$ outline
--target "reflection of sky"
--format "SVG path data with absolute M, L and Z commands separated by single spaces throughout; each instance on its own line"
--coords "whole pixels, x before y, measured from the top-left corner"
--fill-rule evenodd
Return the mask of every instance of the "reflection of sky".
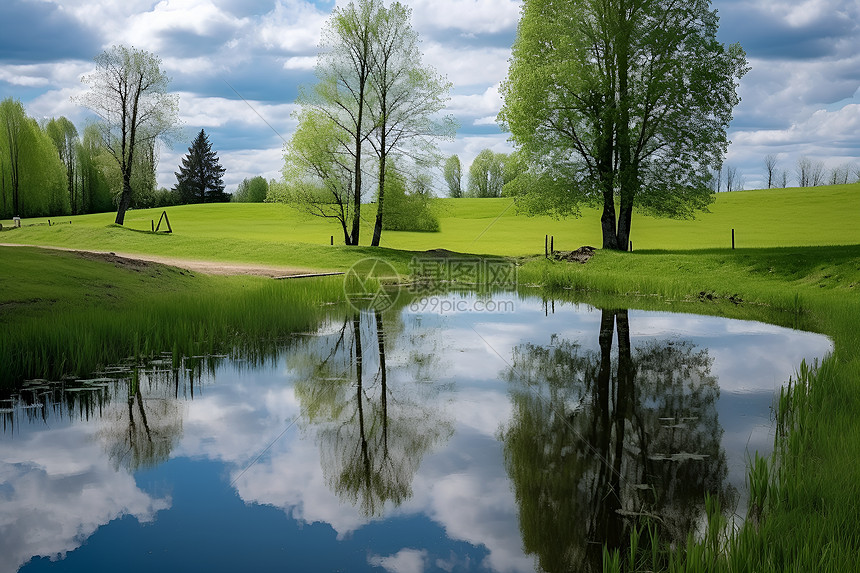
M 533 571 L 533 557 L 523 554 L 516 502 L 504 467 L 499 432 L 510 420 L 512 409 L 504 376 L 514 348 L 526 341 L 546 347 L 554 334 L 580 344 L 586 350 L 596 350 L 601 313 L 587 306 L 556 303 L 555 314 L 546 315 L 540 299 L 517 300 L 517 314 L 458 313 L 443 315 L 403 311 L 403 326 L 389 343 L 390 380 L 410 381 L 410 341 L 429 327 L 437 327 L 436 336 L 421 339 L 438 357 L 438 401 L 454 424 L 454 435 L 425 456 L 412 482 L 413 496 L 398 507 L 388 507 L 384 518 L 369 518 L 340 500 L 329 488 L 320 465 L 320 451 L 311 429 L 295 423 L 302 409 L 294 388 L 297 376 L 283 361 L 254 370 L 241 363 L 227 363 L 183 405 L 182 434 L 167 463 L 132 476 L 125 469 L 114 469 L 96 435 L 99 421 L 20 424 L 14 434 L 0 437 L 0 572 L 13 571 L 31 556 L 57 557 L 85 545 L 54 565 L 62 568 L 113 553 L 122 530 L 136 540 L 122 542 L 128 561 L 139 553 L 139 570 L 176 566 L 181 554 L 190 567 L 228 568 L 234 553 L 246 555 L 239 568 L 265 564 L 279 555 L 293 565 L 317 555 L 326 555 L 307 571 L 339 568 L 394 571 L 469 570 L 481 565 L 493 571 Z M 773 389 L 792 375 L 802 359 L 812 360 L 829 352 L 832 344 L 824 337 L 763 324 L 689 315 L 630 311 L 630 327 L 634 347 L 650 338 L 690 341 L 714 358 L 712 370 L 722 387 L 718 408 L 730 469 L 729 480 L 743 491 L 746 450 L 770 451 L 773 438 L 769 423 Z M 44 559 L 30 563 L 35 570 L 49 564 Z M 132 516 L 146 526 L 140 527 L 122 516 Z M 189 535 L 189 527 L 205 530 Z M 185 545 L 173 540 L 185 536 Z

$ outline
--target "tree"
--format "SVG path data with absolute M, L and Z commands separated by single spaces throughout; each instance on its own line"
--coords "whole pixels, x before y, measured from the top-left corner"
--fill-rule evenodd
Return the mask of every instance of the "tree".
M 455 154 L 447 158 L 443 167 L 443 175 L 448 187 L 448 195 L 452 198 L 461 198 L 463 194 L 461 182 L 462 180 L 462 169 L 459 157 Z
M 374 126 L 367 115 L 367 101 L 371 94 L 370 80 L 374 31 L 382 4 L 381 0 L 359 0 L 358 5 L 352 2 L 342 8 L 337 6 L 322 33 L 321 52 L 318 58 L 316 73 L 319 81 L 310 92 L 301 89 L 298 101 L 306 118 L 313 124 L 325 124 L 326 130 L 337 129 L 341 134 L 326 133 L 325 138 L 334 135 L 351 159 L 348 167 L 350 178 L 349 186 L 351 205 L 349 209 L 349 230 L 345 233 L 347 245 L 358 245 L 360 232 L 362 187 L 362 150 Z M 338 168 L 338 177 L 345 174 Z M 340 186 L 340 178 L 334 185 Z
M 66 168 L 67 181 L 71 212 L 74 214 L 83 212 L 79 199 L 76 172 L 77 161 L 76 154 L 79 141 L 77 128 L 64 116 L 56 119 L 52 118 L 45 125 L 45 131 L 54 143 L 60 158 Z
M 472 197 L 500 197 L 504 181 L 504 161 L 505 155 L 496 153 L 489 149 L 483 149 L 474 159 L 469 169 L 468 194 Z
M 94 124 L 90 124 L 84 130 L 75 155 L 78 162 L 77 171 L 80 188 L 80 200 L 82 212 L 90 213 L 97 212 L 107 212 L 113 208 L 113 204 L 110 185 L 108 179 L 105 174 L 108 161 L 109 154 L 103 145 L 99 128 Z
M 167 93 L 169 78 L 161 69 L 161 62 L 158 57 L 146 51 L 124 46 L 114 46 L 95 57 L 97 71 L 83 77 L 82 81 L 90 86 L 90 91 L 80 97 L 77 101 L 97 114 L 101 118 L 100 127 L 104 145 L 119 166 L 122 180 L 122 190 L 117 208 L 116 224 L 123 224 L 126 210 L 131 206 L 132 198 L 131 182 L 135 156 L 139 145 L 170 137 L 178 124 L 178 96 Z
M 205 203 L 229 201 L 229 195 L 224 193 L 223 174 L 225 170 L 220 164 L 217 154 L 212 148 L 204 129 L 201 129 L 189 148 L 186 155 L 182 160 L 180 171 L 175 173 L 177 179 L 177 183 L 174 188 L 184 203 Z
M 417 153 L 422 161 L 427 159 L 424 155 L 435 151 L 435 137 L 453 137 L 454 123 L 449 116 L 438 122 L 433 117 L 444 108 L 451 85 L 432 68 L 422 64 L 418 36 L 410 24 L 411 10 L 394 1 L 388 8 L 380 7 L 372 29 L 370 84 L 373 96 L 367 100 L 374 128 L 369 139 L 379 161 L 378 170 L 377 212 L 371 246 L 378 246 L 384 226 L 386 178 L 390 154 Z
M 326 112 L 312 108 L 302 109 L 298 116 L 298 126 L 290 141 L 285 146 L 285 163 L 283 174 L 285 183 L 283 191 L 277 190 L 273 193 L 273 200 L 289 203 L 315 216 L 336 220 L 341 225 L 346 246 L 354 244 L 351 227 L 354 216 L 353 188 L 354 180 L 352 139 Z
M 264 177 L 260 176 L 256 176 L 250 179 L 244 179 L 239 185 L 236 192 L 231 199 L 235 202 L 245 202 L 250 203 L 255 202 L 260 203 L 265 201 L 268 193 L 269 187 L 268 183 Z
M 6 210 L 16 216 L 21 216 L 20 185 L 20 174 L 21 152 L 27 120 L 26 113 L 20 101 L 10 98 L 6 98 L 0 104 L 0 120 L 2 131 L 4 147 L 4 203 L 6 198 L 5 185 L 5 169 L 9 169 L 10 197 L 9 206 Z
M 773 188 L 776 182 L 776 169 L 778 162 L 778 157 L 773 154 L 768 154 L 765 158 L 765 166 L 767 174 L 767 183 L 768 189 Z
M 680 3 L 669 0 L 525 0 L 507 80 L 501 85 L 504 102 L 499 118 L 527 157 L 532 189 L 518 202 L 528 213 L 550 213 L 557 216 L 578 215 L 582 205 L 602 204 L 603 248 L 626 250 L 634 207 L 658 216 L 689 217 L 712 202 L 709 169 L 719 166 L 728 146 L 726 131 L 738 100 L 737 82 L 748 70 L 744 53 L 739 45 L 725 46 L 717 40 L 718 18 L 707 0 Z
M 429 177 L 426 173 L 420 172 L 414 175 L 409 183 L 403 173 L 395 168 L 386 180 L 386 195 L 388 196 L 387 213 L 383 223 L 386 230 L 430 232 L 437 232 L 440 228 L 439 221 L 430 209 L 430 194 Z
M 812 161 L 812 167 L 810 173 L 810 181 L 812 186 L 820 186 L 824 184 L 825 180 L 825 167 L 824 162 L 819 160 L 820 161 Z
M 726 191 L 730 192 L 739 190 L 743 188 L 743 184 L 740 176 L 738 175 L 737 168 L 733 166 L 728 165 L 725 167 L 726 181 Z
M 28 217 L 69 213 L 69 199 L 67 193 L 66 170 L 49 136 L 41 129 L 36 121 L 27 115 L 20 101 L 8 97 L 0 103 L 0 197 L 0 214 L 7 217 L 15 216 Z

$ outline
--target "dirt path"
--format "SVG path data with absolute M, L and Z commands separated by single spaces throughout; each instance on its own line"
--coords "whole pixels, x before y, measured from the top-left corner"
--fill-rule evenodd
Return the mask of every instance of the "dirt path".
M 142 263 L 157 263 L 176 267 L 195 272 L 216 275 L 250 275 L 277 278 L 293 278 L 344 274 L 339 272 L 322 272 L 318 270 L 295 267 L 276 266 L 248 263 L 235 263 L 197 260 L 146 254 L 135 254 L 59 247 L 39 245 L 0 243 L 1 247 L 32 247 L 76 253 L 83 257 L 93 260 L 101 260 L 123 266 L 138 266 Z

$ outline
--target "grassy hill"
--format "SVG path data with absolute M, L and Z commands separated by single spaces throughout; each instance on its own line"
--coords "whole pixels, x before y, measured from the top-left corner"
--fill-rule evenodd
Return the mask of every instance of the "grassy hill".
M 25 243 L 129 252 L 146 252 L 171 256 L 218 260 L 300 265 L 315 268 L 340 268 L 351 263 L 357 253 L 344 253 L 342 233 L 338 225 L 279 204 L 213 204 L 170 207 L 167 211 L 174 231 L 173 235 L 150 235 L 151 222 L 159 219 L 161 209 L 129 211 L 124 228 L 111 227 L 113 213 L 57 218 L 49 228 L 46 219 L 24 220 L 24 229 L 0 233 L 0 242 Z M 634 215 L 631 239 L 635 250 L 686 250 L 731 248 L 731 229 L 735 229 L 736 247 L 747 248 L 860 244 L 860 184 L 835 186 L 748 191 L 718 194 L 709 211 L 692 220 L 676 220 Z M 439 199 L 433 204 L 442 224 L 440 233 L 384 232 L 382 246 L 392 249 L 415 251 L 439 248 L 460 252 L 505 255 L 537 254 L 543 251 L 545 234 L 554 235 L 556 249 L 573 249 L 583 245 L 602 245 L 597 209 L 584 210 L 581 218 L 558 220 L 547 217 L 529 217 L 518 213 L 513 199 Z M 376 206 L 367 204 L 362 212 L 364 220 L 361 245 L 369 245 Z M 329 246 L 333 235 L 336 247 Z M 2 221 L 5 228 L 12 222 Z

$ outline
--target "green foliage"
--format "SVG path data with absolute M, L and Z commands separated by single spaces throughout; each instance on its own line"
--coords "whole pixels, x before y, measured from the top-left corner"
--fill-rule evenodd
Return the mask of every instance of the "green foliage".
M 519 154 L 510 155 L 503 153 L 495 153 L 489 149 L 483 149 L 474 159 L 469 170 L 468 189 L 467 196 L 477 198 L 500 197 L 504 194 L 509 195 L 513 193 L 504 193 L 504 187 L 519 176 L 524 166 Z
M 462 181 L 462 169 L 459 157 L 455 154 L 447 158 L 443 167 L 443 175 L 448 188 L 448 196 L 451 198 L 460 198 L 463 196 Z
M 0 103 L 0 215 L 4 217 L 20 216 L 27 217 L 68 214 L 70 210 L 66 173 L 66 169 L 51 138 L 42 130 L 34 119 L 28 117 L 20 101 L 7 98 Z
M 77 175 L 77 165 L 78 161 L 76 155 L 79 144 L 78 130 L 73 123 L 64 117 L 50 119 L 45 125 L 45 132 L 53 142 L 61 160 L 66 168 L 67 183 L 71 212 L 73 214 L 85 212 L 80 200 L 80 192 Z
M 106 212 L 115 208 L 110 180 L 107 174 L 112 169 L 116 170 L 116 165 L 109 153 L 104 147 L 100 131 L 97 125 L 91 123 L 85 129 L 76 154 L 78 161 L 77 169 L 80 180 L 81 201 L 84 212 L 93 213 Z
M 243 202 L 247 203 L 256 202 L 260 203 L 265 201 L 267 197 L 269 189 L 269 183 L 261 176 L 257 176 L 250 179 L 244 179 L 239 185 L 232 197 L 232 202 Z
M 503 126 L 509 129 L 529 162 L 529 185 L 518 185 L 517 192 L 537 194 L 540 198 L 522 203 L 531 213 L 577 214 L 585 206 L 602 205 L 603 247 L 626 250 L 633 207 L 658 216 L 687 217 L 711 203 L 709 168 L 720 166 L 727 147 L 726 130 L 739 99 L 736 93 L 738 79 L 748 70 L 743 50 L 737 44 L 727 48 L 717 40 L 718 19 L 706 0 L 683 3 L 649 0 L 632 4 L 618 0 L 528 0 L 524 5 L 509 74 L 501 89 L 505 102 L 499 117 Z
M 411 190 L 407 190 L 405 177 L 392 169 L 386 178 L 385 203 L 385 216 L 382 221 L 384 230 L 426 232 L 438 232 L 440 228 L 439 221 L 433 213 L 430 204 L 427 192 L 422 192 L 422 188 L 413 182 Z
M 117 208 L 116 224 L 123 224 L 126 210 L 133 205 L 132 177 L 136 164 L 136 156 L 141 153 L 149 156 L 153 167 L 156 155 L 155 148 L 157 139 L 170 139 L 175 133 L 179 123 L 178 112 L 178 97 L 168 93 L 169 77 L 161 68 L 161 62 L 158 57 L 146 51 L 124 46 L 114 46 L 95 57 L 96 71 L 83 77 L 82 81 L 90 86 L 90 90 L 77 99 L 78 103 L 90 109 L 100 117 L 98 125 L 105 148 L 114 159 L 119 168 L 122 183 Z M 140 178 L 147 179 L 149 172 L 138 174 Z M 148 189 L 154 190 L 154 182 Z
M 189 148 L 179 168 L 179 172 L 175 173 L 177 180 L 174 190 L 179 196 L 183 203 L 201 203 L 224 202 L 230 200 L 230 195 L 224 192 L 223 174 L 225 170 L 220 164 L 217 154 L 213 149 L 204 129 L 201 129 Z

